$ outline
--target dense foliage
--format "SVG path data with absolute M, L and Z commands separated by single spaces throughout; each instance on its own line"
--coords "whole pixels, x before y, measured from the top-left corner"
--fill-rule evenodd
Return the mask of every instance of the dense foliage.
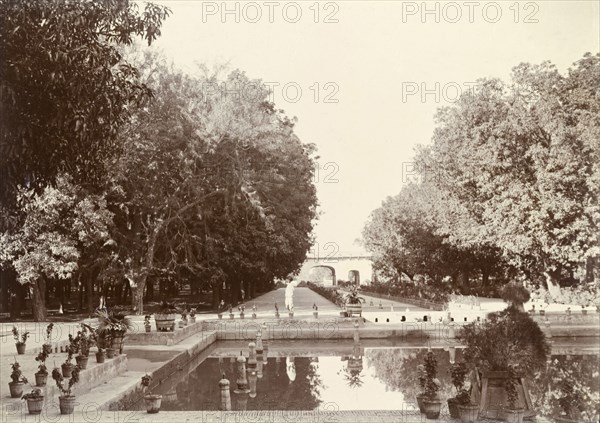
M 5 0 L 0 1 L 0 51 L 4 59 L 0 69 L 0 105 L 3 116 L 0 144 L 0 176 L 2 207 L 0 211 L 0 280 L 15 293 L 19 283 L 32 288 L 35 320 L 46 320 L 46 292 L 54 292 L 61 303 L 72 282 L 87 296 L 87 309 L 92 312 L 100 295 L 124 298 L 130 292 L 133 309 L 142 314 L 145 295 L 153 300 L 156 285 L 166 295 L 162 285 L 189 284 L 194 292 L 211 289 L 215 308 L 225 294 L 229 303 L 239 302 L 242 289 L 251 297 L 274 281 L 296 271 L 309 250 L 316 205 L 316 191 L 312 181 L 314 145 L 302 143 L 294 133 L 295 122 L 272 104 L 264 84 L 236 70 L 223 79 L 218 75 L 186 74 L 167 62 L 163 56 L 133 43 L 137 36 L 152 42 L 160 33 L 161 23 L 170 13 L 167 8 L 146 3 L 142 12 L 139 5 L 121 0 L 56 2 L 48 0 L 27 3 Z M 206 85 L 257 88 L 250 99 L 229 90 L 207 95 Z
M 534 284 L 545 284 L 555 294 L 557 286 L 598 280 L 600 269 L 599 223 L 600 219 L 600 107 L 597 96 L 600 85 L 600 54 L 587 54 L 563 76 L 548 62 L 536 66 L 522 64 L 514 68 L 511 85 L 497 80 L 481 80 L 473 92 L 465 93 L 453 106 L 441 108 L 437 113 L 432 145 L 418 148 L 415 162 L 421 177 L 404 186 L 398 195 L 388 199 L 373 213 L 363 232 L 366 247 L 373 253 L 376 267 L 381 274 L 390 279 L 413 279 L 415 274 L 425 275 L 428 279 L 439 280 L 449 277 L 453 287 L 462 290 L 471 285 L 485 289 L 488 284 L 502 284 L 521 275 Z
M 535 372 L 544 368 L 550 352 L 550 347 L 543 332 L 538 325 L 528 314 L 510 306 L 501 312 L 489 314 L 487 319 L 483 322 L 474 322 L 461 328 L 458 337 L 466 346 L 463 355 L 466 362 L 481 369 L 495 371 L 505 371 L 520 375 L 531 375 Z

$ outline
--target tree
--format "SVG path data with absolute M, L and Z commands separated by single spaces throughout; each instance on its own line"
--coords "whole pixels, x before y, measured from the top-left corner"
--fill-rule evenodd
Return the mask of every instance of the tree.
M 545 280 L 550 289 L 559 281 L 572 280 L 578 267 L 598 254 L 599 188 L 599 109 L 596 93 L 600 85 L 600 56 L 587 54 L 564 77 L 548 62 L 536 66 L 521 64 L 513 70 L 513 85 L 508 86 L 496 80 L 481 80 L 477 90 L 464 96 L 452 107 L 442 108 L 437 115 L 438 126 L 435 131 L 432 146 L 423 150 L 417 160 L 422 169 L 435 169 L 435 185 L 444 192 L 449 203 L 457 204 L 459 212 L 441 222 L 441 233 L 449 236 L 453 244 L 495 248 L 502 252 L 507 262 L 537 282 Z
M 106 208 L 105 197 L 91 194 L 73 184 L 68 176 L 59 176 L 56 181 L 56 187 L 46 187 L 39 195 L 32 189 L 21 189 L 18 193 L 19 208 L 25 216 L 23 223 L 15 233 L 0 233 L 0 263 L 1 267 L 12 266 L 16 270 L 19 283 L 31 285 L 33 293 L 33 314 L 36 321 L 46 321 L 46 307 L 45 296 L 47 279 L 69 279 L 77 272 L 79 260 L 86 250 L 102 244 L 109 238 L 109 228 L 112 223 L 112 215 Z
M 444 200 L 441 192 L 427 180 L 420 183 L 413 182 L 405 185 L 397 196 L 386 199 L 380 208 L 375 210 L 363 230 L 363 238 L 366 248 L 374 254 L 373 258 L 375 267 L 386 276 L 397 280 L 405 276 L 413 282 L 416 275 L 423 275 L 439 285 L 446 276 L 451 276 L 454 288 L 458 288 L 459 284 L 468 287 L 470 273 L 481 272 L 485 284 L 490 275 L 497 271 L 498 254 L 490 249 L 477 250 L 467 245 L 456 246 L 451 244 L 447 235 L 440 232 L 440 223 L 452 210 Z
M 137 5 L 121 0 L 90 1 L 86 0 L 68 1 L 41 0 L 29 2 L 2 0 L 0 4 L 0 54 L 3 59 L 0 64 L 0 112 L 3 116 L 0 134 L 0 201 L 7 207 L 15 205 L 17 185 L 25 185 L 40 190 L 63 172 L 71 174 L 76 183 L 98 181 L 106 172 L 104 159 L 113 156 L 119 149 L 116 139 L 117 129 L 128 119 L 129 105 L 140 101 L 150 95 L 150 91 L 137 81 L 137 70 L 122 59 L 118 46 L 131 44 L 135 36 L 142 36 L 150 43 L 159 36 L 162 22 L 169 14 L 169 9 L 148 3 L 141 15 Z
M 309 247 L 316 197 L 312 177 L 311 147 L 303 145 L 293 134 L 293 122 L 267 102 L 268 92 L 262 89 L 253 100 L 227 93 L 206 97 L 203 89 L 207 84 L 221 81 L 188 75 L 168 64 L 158 55 L 146 51 L 139 59 L 144 82 L 156 92 L 154 101 L 136 113 L 134 119 L 121 134 L 125 152 L 115 164 L 111 192 L 117 230 L 115 237 L 119 246 L 121 262 L 134 293 L 133 304 L 138 313 L 142 312 L 144 291 L 149 273 L 156 268 L 186 270 L 198 276 L 206 275 L 209 270 L 221 269 L 223 277 L 211 278 L 213 288 L 223 280 L 239 292 L 240 282 L 257 283 L 284 271 L 288 273 L 300 264 Z M 241 72 L 233 71 L 224 82 L 229 86 L 264 86 L 260 81 L 250 80 Z M 280 234 L 285 229 L 292 240 L 286 249 Z
M 137 5 L 124 0 L 91 1 L 87 0 L 60 1 L 46 0 L 30 1 L 0 0 L 0 106 L 0 230 L 4 235 L 18 233 L 25 217 L 18 209 L 20 186 L 35 190 L 39 195 L 48 185 L 53 186 L 60 175 L 69 174 L 73 182 L 97 193 L 107 171 L 106 164 L 121 151 L 116 137 L 118 128 L 129 118 L 130 106 L 138 104 L 151 95 L 149 89 L 138 81 L 136 69 L 123 60 L 119 47 L 130 44 L 136 36 L 144 37 L 150 44 L 159 35 L 162 22 L 169 14 L 169 9 L 148 3 L 141 14 Z M 14 271 L 8 263 L 1 278 L 3 286 Z

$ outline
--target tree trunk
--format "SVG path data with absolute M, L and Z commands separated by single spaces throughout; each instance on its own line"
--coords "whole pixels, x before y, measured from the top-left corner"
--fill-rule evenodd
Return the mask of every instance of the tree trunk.
M 220 291 L 222 283 L 217 286 L 213 285 L 212 288 L 212 307 L 213 309 L 217 309 L 220 303 Z
M 33 315 L 34 321 L 38 322 L 42 322 L 47 320 L 47 312 L 45 300 L 46 285 L 46 281 L 44 277 L 41 277 L 37 282 L 33 284 L 33 297 L 32 301 Z
M 146 295 L 146 297 L 145 295 L 147 301 L 153 301 L 154 299 L 154 283 L 153 281 L 149 281 L 147 284 Z
M 489 279 L 490 273 L 487 269 L 481 269 L 482 273 L 482 286 L 484 287 L 488 287 L 489 283 Z
M 560 296 L 560 287 L 557 281 L 555 281 L 553 275 L 549 272 L 544 272 L 544 276 L 546 277 L 546 281 L 548 292 L 552 298 L 556 298 Z

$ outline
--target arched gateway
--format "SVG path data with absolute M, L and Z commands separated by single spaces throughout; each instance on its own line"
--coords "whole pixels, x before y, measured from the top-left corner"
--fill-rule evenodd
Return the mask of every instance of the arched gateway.
M 308 257 L 301 268 L 298 277 L 299 281 L 307 281 L 316 282 L 323 281 L 325 285 L 337 285 L 337 280 L 349 281 L 362 284 L 367 284 L 373 280 L 373 272 L 371 255 L 365 254 L 355 254 L 344 252 L 340 252 L 335 255 L 329 255 L 325 257 Z M 321 269 L 327 269 L 329 274 L 323 277 Z

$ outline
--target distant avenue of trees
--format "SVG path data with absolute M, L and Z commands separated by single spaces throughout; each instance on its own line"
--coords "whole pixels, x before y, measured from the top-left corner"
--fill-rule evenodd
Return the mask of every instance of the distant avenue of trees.
M 469 291 L 474 287 L 483 291 L 518 277 L 548 288 L 552 292 L 557 286 L 600 281 L 600 229 L 600 56 L 587 53 L 563 76 L 549 61 L 538 65 L 522 64 L 514 68 L 510 85 L 494 79 L 481 80 L 474 91 L 463 95 L 457 103 L 438 110 L 432 144 L 417 148 L 415 163 L 421 176 L 403 186 L 399 194 L 384 201 L 381 207 L 373 212 L 363 231 L 365 246 L 373 253 L 376 270 L 390 279 L 412 281 L 418 276 L 436 285 L 445 280 L 447 288 Z
M 171 14 L 168 8 L 151 4 L 143 6 L 121 0 L 56 2 L 52 0 L 25 2 L 0 0 L 0 113 L 2 117 L 0 135 L 0 278 L 4 305 L 13 296 L 13 313 L 24 286 L 32 291 L 34 319 L 45 320 L 49 292 L 62 302 L 71 285 L 78 286 L 87 310 L 94 310 L 98 296 L 110 292 L 120 298 L 130 292 L 132 308 L 142 314 L 145 298 L 155 298 L 174 282 L 191 285 L 193 293 L 211 289 L 213 306 L 223 299 L 235 304 L 243 287 L 247 298 L 269 287 L 274 278 L 283 278 L 298 268 L 310 247 L 313 220 L 316 216 L 316 193 L 313 181 L 315 147 L 301 142 L 294 133 L 294 121 L 273 105 L 263 84 L 236 70 L 227 75 L 187 74 L 170 65 L 159 53 L 134 47 L 134 38 L 142 37 L 150 44 L 160 33 L 161 24 Z M 237 96 L 233 90 L 207 95 L 202 86 L 221 84 L 257 87 L 252 96 Z

